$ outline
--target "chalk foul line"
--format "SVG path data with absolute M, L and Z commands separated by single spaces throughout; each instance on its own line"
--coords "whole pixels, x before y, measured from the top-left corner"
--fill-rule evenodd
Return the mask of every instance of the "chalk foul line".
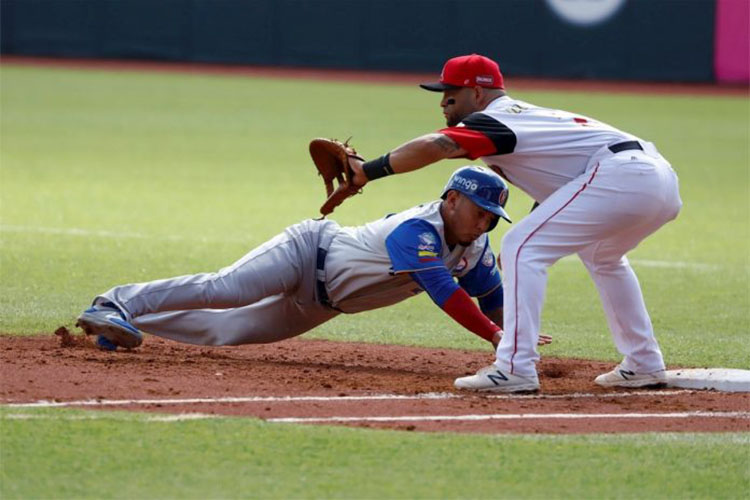
M 142 416 L 131 418 L 127 416 L 123 418 L 119 416 L 115 417 L 104 415 L 93 414 L 85 415 L 66 415 L 44 414 L 26 414 L 21 413 L 1 415 L 3 419 L 14 420 L 63 420 L 67 421 L 90 420 L 105 420 L 109 419 L 134 421 L 153 422 L 178 422 L 195 420 L 216 419 L 225 418 L 221 415 L 217 415 L 200 413 L 189 413 Z
M 564 420 L 587 419 L 656 419 L 717 418 L 750 419 L 750 412 L 722 412 L 693 411 L 687 412 L 652 413 L 542 413 L 496 414 L 445 415 L 369 416 L 297 417 L 268 418 L 264 420 L 269 423 L 292 424 L 308 424 L 377 422 L 382 423 L 405 422 L 461 421 L 518 420 Z M 123 420 L 141 422 L 161 422 L 168 423 L 212 419 L 223 419 L 227 416 L 201 413 L 189 413 L 143 416 L 119 416 L 92 414 L 87 415 L 35 414 L 14 413 L 0 416 L 0 420 L 52 420 L 71 421 L 94 420 Z
M 258 396 L 236 397 L 216 397 L 169 399 L 124 399 L 120 400 L 94 399 L 66 401 L 48 401 L 44 400 L 29 402 L 9 402 L 2 406 L 13 408 L 46 408 L 83 406 L 96 407 L 109 406 L 164 405 L 214 404 L 231 403 L 275 403 L 298 402 L 333 402 L 399 400 L 440 400 L 474 398 L 505 400 L 539 400 L 605 398 L 638 397 L 656 397 L 681 395 L 696 392 L 691 390 L 675 390 L 673 391 L 639 391 L 606 393 L 536 394 L 506 395 L 484 394 L 424 393 L 411 395 L 389 394 L 358 395 L 352 396 Z
M 290 417 L 265 419 L 267 422 L 278 423 L 344 423 L 367 422 L 414 422 L 437 421 L 471 421 L 549 419 L 625 419 L 674 418 L 739 418 L 746 419 L 750 418 L 750 412 L 715 412 L 693 411 L 691 412 L 652 413 L 539 413 L 517 414 L 481 414 L 459 415 L 425 415 L 403 416 L 366 416 L 336 417 Z
M 688 394 L 696 392 L 691 390 L 673 390 L 669 391 L 641 391 L 602 393 L 544 394 L 517 395 L 511 394 L 484 394 L 424 393 L 411 395 L 389 394 L 380 394 L 345 396 L 266 396 L 159 399 L 89 400 L 63 401 L 40 401 L 3 404 L 4 408 L 103 407 L 145 405 L 180 405 L 226 403 L 266 403 L 325 402 L 341 403 L 367 401 L 451 400 L 477 398 L 500 400 L 523 400 L 598 399 L 633 397 L 662 397 Z M 750 419 L 750 412 L 687 411 L 683 412 L 649 413 L 525 413 L 503 414 L 433 415 L 351 416 L 310 417 L 282 417 L 264 419 L 270 423 L 315 423 L 406 422 L 517 420 L 544 419 L 550 420 L 591 419 L 642 419 L 721 418 Z M 14 420 L 51 419 L 72 420 L 92 420 L 114 418 L 106 415 L 68 415 L 7 413 L 1 419 Z M 224 416 L 199 413 L 182 413 L 173 415 L 159 415 L 139 417 L 134 420 L 148 422 L 179 422 L 192 420 L 225 418 Z

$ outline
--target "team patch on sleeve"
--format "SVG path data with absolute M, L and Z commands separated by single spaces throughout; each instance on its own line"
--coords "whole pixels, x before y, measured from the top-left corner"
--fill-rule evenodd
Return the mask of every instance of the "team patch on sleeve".
M 485 252 L 485 253 L 482 259 L 482 265 L 492 269 L 492 270 L 496 270 L 495 261 L 494 255 L 493 255 L 491 251 L 489 252 Z
M 417 256 L 421 262 L 428 262 L 436 260 L 439 260 L 439 255 L 437 251 L 437 239 L 434 233 L 429 231 L 426 231 L 418 235 Z
M 441 256 L 442 244 L 436 229 L 427 221 L 420 219 L 411 219 L 402 223 L 391 232 L 386 239 L 386 246 L 392 265 L 393 273 L 406 272 L 412 272 L 430 268 L 444 266 Z
M 475 266 L 467 273 L 459 279 L 459 284 L 470 295 L 476 297 L 481 297 L 491 292 L 501 286 L 501 276 L 498 270 L 493 252 L 488 242 L 484 249 L 484 253 Z

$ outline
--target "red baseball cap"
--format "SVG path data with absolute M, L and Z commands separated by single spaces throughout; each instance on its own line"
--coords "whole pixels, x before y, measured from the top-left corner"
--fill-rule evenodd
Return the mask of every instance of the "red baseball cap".
M 449 59 L 444 65 L 439 82 L 420 84 L 421 88 L 431 91 L 440 92 L 451 89 L 479 86 L 485 88 L 504 89 L 504 81 L 498 65 L 495 61 L 484 56 L 476 54 L 460 56 Z

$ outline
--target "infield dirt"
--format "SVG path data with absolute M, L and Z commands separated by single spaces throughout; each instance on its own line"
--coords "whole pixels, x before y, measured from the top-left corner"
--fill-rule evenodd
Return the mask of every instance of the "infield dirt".
M 264 419 L 319 417 L 426 417 L 426 420 L 352 421 L 345 425 L 427 431 L 502 433 L 541 433 L 750 431 L 750 420 L 744 414 L 750 406 L 750 394 L 701 391 L 603 389 L 592 383 L 596 375 L 612 368 L 612 364 L 584 360 L 543 358 L 539 366 L 541 392 L 535 395 L 505 396 L 470 394 L 453 390 L 453 378 L 471 373 L 493 361 L 491 352 L 296 339 L 274 344 L 231 347 L 205 347 L 180 344 L 149 336 L 139 349 L 112 352 L 102 351 L 82 335 L 69 336 L 61 327 L 57 335 L 26 337 L 0 336 L 0 362 L 3 366 L 0 398 L 3 404 L 45 401 L 70 402 L 86 400 L 141 400 L 98 408 L 175 413 L 193 412 L 253 417 Z M 743 412 L 743 416 L 689 416 L 694 412 L 714 413 Z M 228 402 L 212 400 L 230 397 L 259 397 L 257 401 Z M 205 397 L 209 402 L 175 404 L 176 400 Z M 477 419 L 435 419 L 435 417 L 477 415 Z M 526 415 L 522 417 L 481 419 L 488 415 Z M 387 395 L 381 399 L 351 399 L 370 395 Z M 316 400 L 302 401 L 300 396 L 322 396 Z M 681 413 L 679 417 L 652 416 L 665 413 Z M 439 397 L 420 397 L 437 392 Z M 608 413 L 606 418 L 590 417 Z

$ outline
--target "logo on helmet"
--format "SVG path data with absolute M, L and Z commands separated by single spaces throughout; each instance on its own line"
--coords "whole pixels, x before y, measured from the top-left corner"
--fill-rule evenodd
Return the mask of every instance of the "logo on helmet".
M 454 178 L 454 185 L 458 187 L 463 188 L 464 190 L 473 192 L 477 190 L 479 186 L 475 180 L 470 179 L 457 175 Z
M 501 191 L 498 199 L 498 203 L 500 206 L 504 206 L 507 200 L 508 196 L 508 191 L 509 190 L 505 189 Z

